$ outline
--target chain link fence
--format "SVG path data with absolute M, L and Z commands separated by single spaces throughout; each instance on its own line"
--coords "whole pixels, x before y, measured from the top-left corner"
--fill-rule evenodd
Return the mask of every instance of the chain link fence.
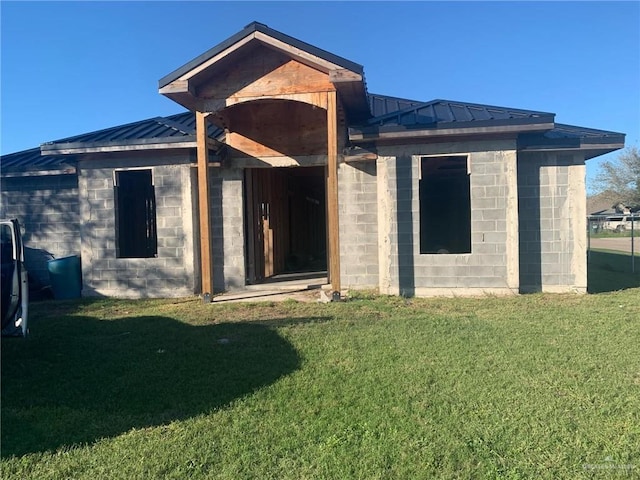
M 618 261 L 609 263 L 614 264 L 613 270 L 619 268 L 626 272 L 637 273 L 640 269 L 640 258 L 636 258 L 640 252 L 640 212 L 630 214 L 594 215 L 587 216 L 588 236 L 588 260 L 592 261 L 593 252 L 607 251 L 620 257 Z

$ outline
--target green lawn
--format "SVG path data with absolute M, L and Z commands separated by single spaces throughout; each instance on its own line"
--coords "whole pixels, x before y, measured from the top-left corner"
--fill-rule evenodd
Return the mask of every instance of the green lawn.
M 619 232 L 608 230 L 604 230 L 596 233 L 592 232 L 590 234 L 590 238 L 623 238 L 632 237 L 632 232 L 634 237 L 640 236 L 640 232 L 638 231 L 633 232 L 629 229 L 630 230 L 626 230 Z
M 632 272 L 631 254 L 617 251 L 600 249 L 593 249 L 589 252 L 588 261 L 588 292 L 593 293 L 609 292 L 613 291 L 640 287 L 640 253 L 636 254 L 635 263 L 635 272 Z
M 2 479 L 120 479 L 191 478 L 259 479 L 568 478 L 631 478 L 640 472 L 640 289 L 588 296 L 539 294 L 505 298 L 407 300 L 399 298 L 361 296 L 346 302 L 329 304 L 283 303 L 206 305 L 195 299 L 179 300 L 45 302 L 33 305 L 30 339 L 2 339 Z

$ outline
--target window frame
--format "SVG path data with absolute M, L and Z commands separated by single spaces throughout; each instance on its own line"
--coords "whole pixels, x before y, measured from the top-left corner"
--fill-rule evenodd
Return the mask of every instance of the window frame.
M 471 213 L 472 209 L 471 186 L 471 155 L 467 153 L 453 153 L 448 154 L 422 155 L 418 156 L 419 163 L 418 198 L 419 226 L 419 251 L 421 255 L 439 254 L 450 255 L 470 255 L 473 249 Z M 455 210 L 449 206 L 451 221 L 455 225 L 463 221 L 465 224 L 462 230 L 454 234 L 450 230 L 448 234 L 433 235 L 428 224 L 435 221 L 438 215 L 429 215 L 429 211 L 433 211 L 433 206 L 426 197 L 429 178 L 435 172 L 426 172 L 424 166 L 425 162 L 448 158 L 464 159 L 465 166 L 463 175 L 450 174 L 449 183 L 454 186 L 457 181 L 464 184 L 456 190 L 446 189 L 452 195 L 464 189 L 464 195 L 467 200 L 464 209 Z M 444 201 L 438 205 L 450 205 L 453 198 L 448 197 L 448 201 Z M 442 173 L 442 177 L 445 182 L 444 178 L 446 174 Z
M 157 211 L 153 168 L 147 167 L 138 167 L 134 168 L 120 168 L 113 171 L 114 206 L 115 224 L 115 254 L 117 259 L 136 258 L 156 258 L 158 253 L 157 228 Z M 148 182 L 139 179 L 135 180 L 130 178 L 125 181 L 123 177 L 134 172 L 148 172 Z M 125 197 L 132 194 L 136 196 L 135 201 L 137 205 L 120 205 L 126 201 Z M 143 218 L 142 225 L 138 224 L 135 230 L 130 230 L 130 226 L 137 223 L 132 222 L 135 216 Z M 137 183 L 137 189 L 131 190 L 131 185 Z M 124 236 L 125 231 L 129 231 L 131 235 Z M 130 183 L 129 187 L 121 184 Z

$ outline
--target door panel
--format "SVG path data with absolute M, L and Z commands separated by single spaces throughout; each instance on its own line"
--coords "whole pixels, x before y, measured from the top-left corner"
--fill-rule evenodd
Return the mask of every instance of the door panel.
M 2 336 L 26 336 L 27 332 L 28 294 L 28 280 L 27 273 L 24 263 L 24 254 L 19 224 L 17 220 L 0 221 L 0 237 L 1 277 L 0 281 L 1 293 L 0 303 Z
M 247 230 L 247 283 L 257 283 L 279 274 L 287 272 L 317 271 L 326 269 L 326 223 L 323 167 L 298 167 L 294 168 L 277 168 L 249 169 L 245 170 Z

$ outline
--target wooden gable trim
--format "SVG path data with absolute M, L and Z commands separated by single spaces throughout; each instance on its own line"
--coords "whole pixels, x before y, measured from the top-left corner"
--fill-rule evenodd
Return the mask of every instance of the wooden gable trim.
M 327 74 L 331 71 L 336 70 L 344 70 L 341 66 L 311 54 L 301 49 L 276 39 L 261 32 L 257 32 L 254 34 L 256 39 L 284 53 L 313 68 L 318 69 Z
M 195 89 L 191 79 L 253 41 L 258 41 L 270 48 L 283 53 L 300 63 L 326 74 L 333 73 L 335 81 L 362 81 L 362 75 L 316 56 L 260 32 L 254 32 L 181 76 L 177 79 L 159 89 L 159 93 L 166 95 L 181 93 L 189 93 L 194 96 Z
M 214 113 L 237 103 L 265 98 L 300 101 L 327 109 L 323 96 L 313 96 L 308 94 L 336 91 L 349 112 L 348 115 L 352 121 L 368 118 L 369 113 L 363 76 L 361 72 L 351 70 L 259 31 L 255 31 L 160 88 L 159 92 L 191 110 Z M 238 65 L 249 66 L 244 72 Z M 250 66 L 255 61 L 255 67 Z
M 287 60 L 278 66 L 279 61 L 274 59 L 274 67 L 268 69 L 260 62 L 239 67 L 236 71 L 213 76 L 208 82 L 197 89 L 197 94 L 202 99 L 204 110 L 212 113 L 220 110 L 225 107 L 247 101 L 262 99 L 277 99 L 301 101 L 326 108 L 326 96 L 317 94 L 335 90 L 335 86 L 330 82 L 328 75 L 294 60 Z
M 247 36 L 240 40 L 223 51 L 184 74 L 175 81 L 160 89 L 160 93 L 163 93 L 163 90 L 171 86 L 176 82 L 187 81 L 196 75 L 207 69 L 224 58 L 236 51 L 255 39 L 255 33 Z
M 228 96 L 229 99 L 248 97 L 266 97 L 274 95 L 281 95 L 317 92 L 325 92 L 335 90 L 335 86 L 329 81 L 328 75 L 308 66 L 294 60 L 291 60 L 273 71 L 265 75 L 234 93 Z

